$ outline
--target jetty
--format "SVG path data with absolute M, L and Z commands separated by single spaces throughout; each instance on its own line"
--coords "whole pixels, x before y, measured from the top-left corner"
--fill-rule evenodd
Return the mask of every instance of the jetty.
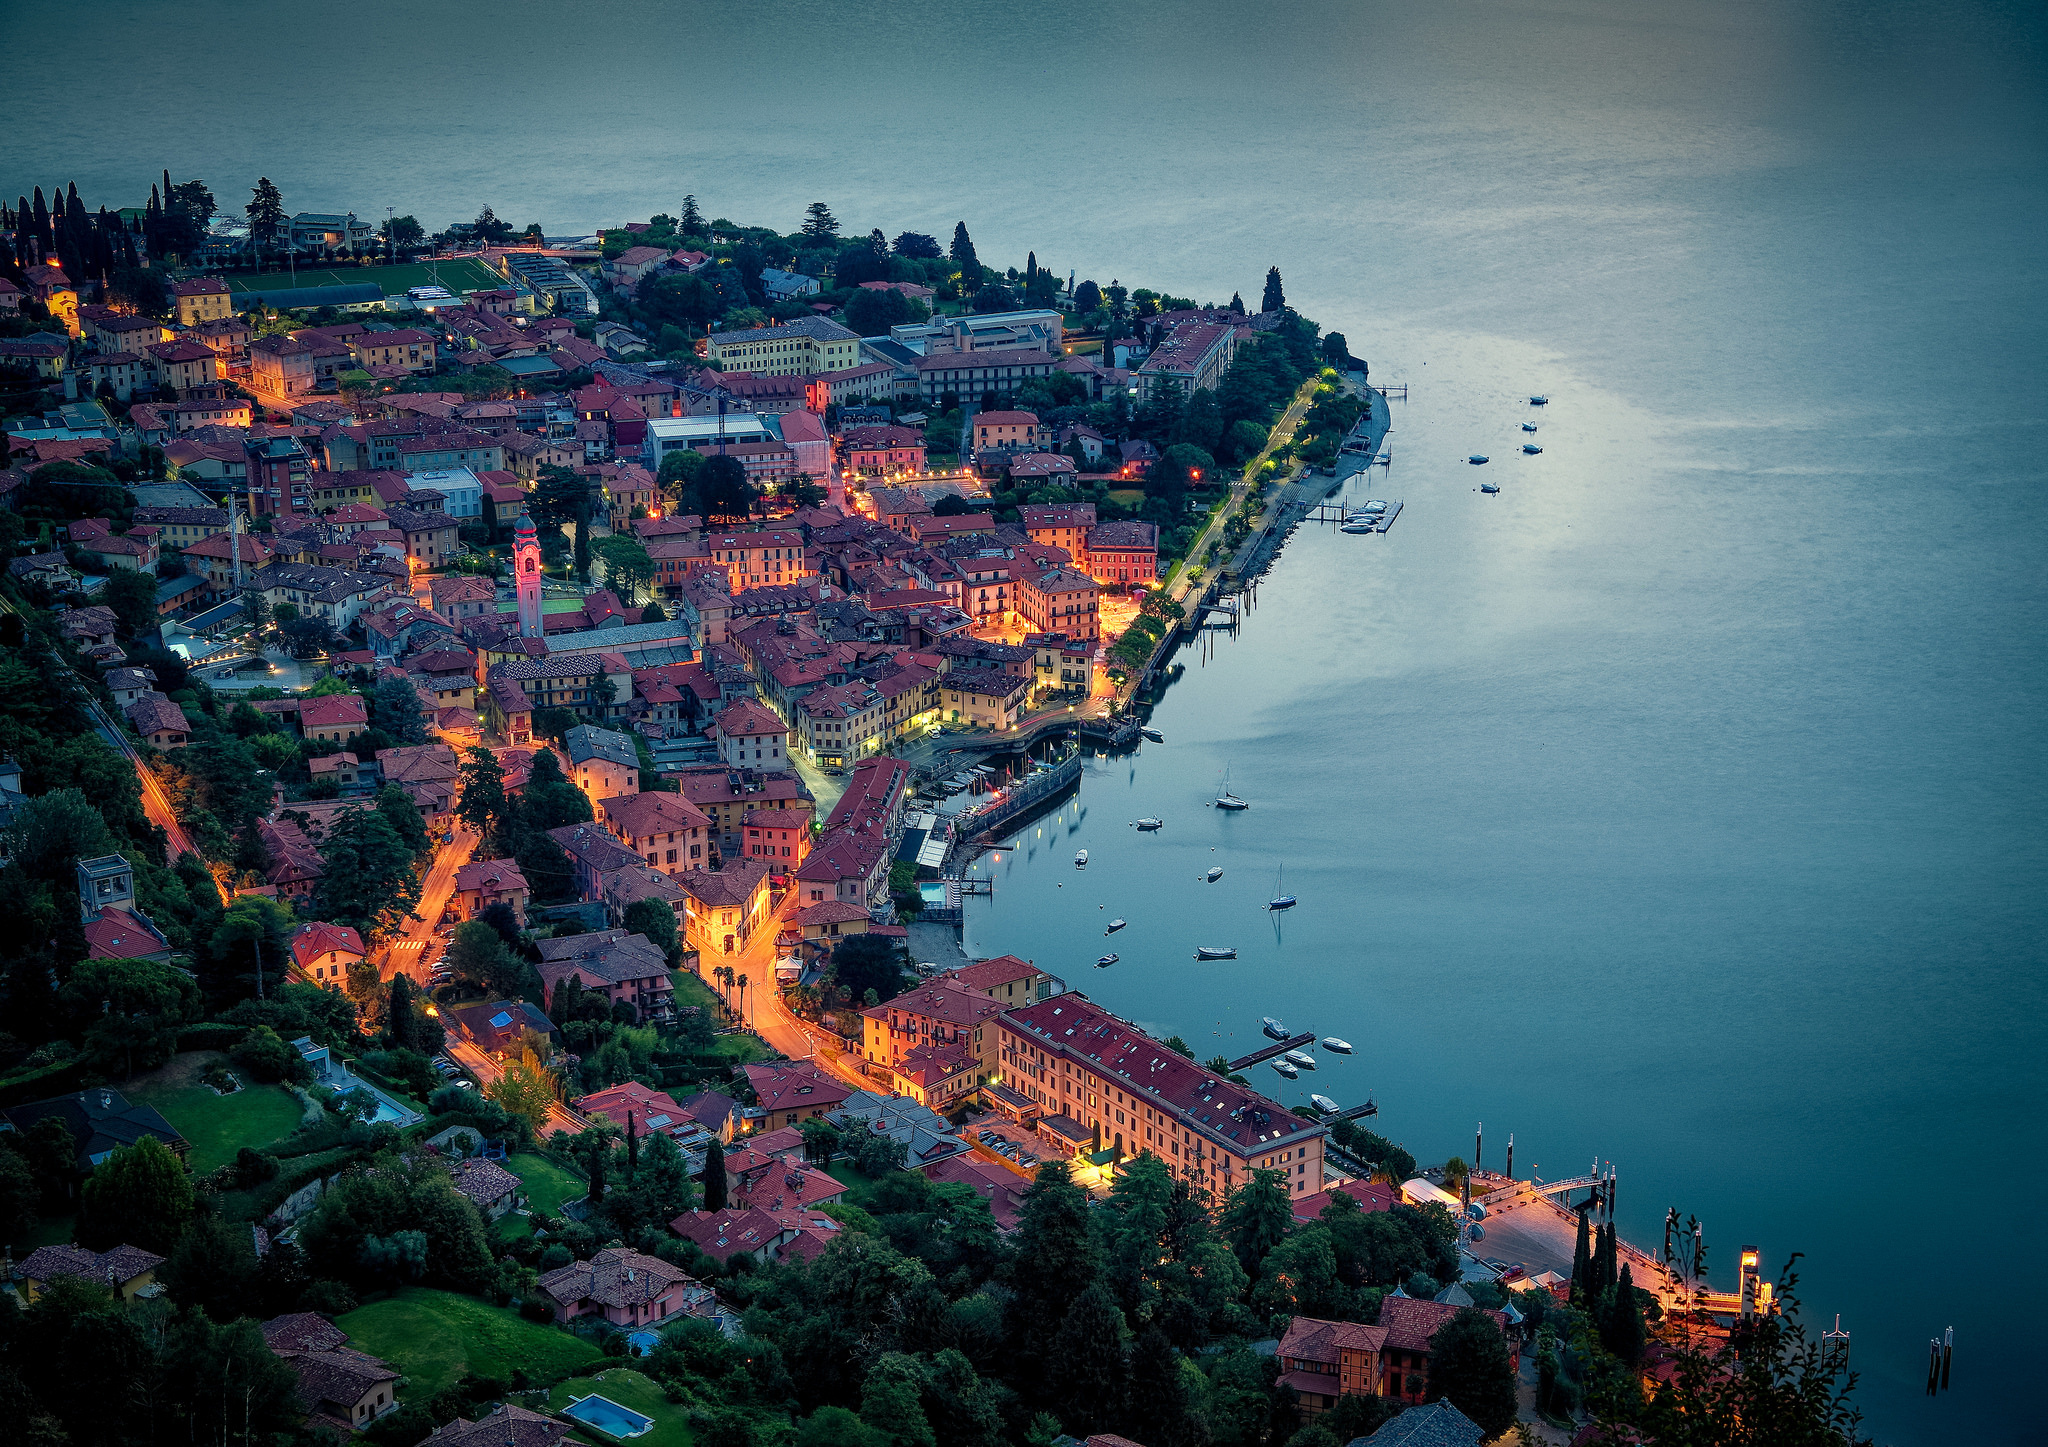
M 1268 1045 L 1242 1057 L 1229 1062 L 1229 1070 L 1234 1073 L 1251 1067 L 1289 1051 L 1301 1049 L 1314 1044 L 1317 1038 L 1313 1032 L 1308 1032 Z

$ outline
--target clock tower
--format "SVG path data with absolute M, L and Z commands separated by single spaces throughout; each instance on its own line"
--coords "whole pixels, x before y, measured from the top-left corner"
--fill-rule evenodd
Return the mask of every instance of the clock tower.
M 541 590 L 541 552 L 535 525 L 529 515 L 522 513 L 517 524 L 513 549 L 519 629 L 521 637 L 538 638 L 543 637 Z

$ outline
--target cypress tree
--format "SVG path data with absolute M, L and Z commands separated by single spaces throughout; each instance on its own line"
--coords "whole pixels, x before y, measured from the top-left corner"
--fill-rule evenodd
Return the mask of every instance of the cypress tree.
M 1618 1280 L 1617 1229 L 1610 1223 L 1605 1228 L 1603 1249 L 1600 1261 L 1600 1283 L 1603 1292 L 1614 1288 Z
M 626 1136 L 627 1158 L 627 1174 L 629 1182 L 636 1178 L 639 1152 L 639 1135 L 635 1113 L 629 1109 Z
M 1129 1389 L 1129 1369 L 1122 1338 L 1124 1314 L 1105 1285 L 1098 1280 L 1075 1299 L 1053 1340 L 1051 1359 L 1061 1364 L 1052 1384 L 1056 1415 L 1077 1433 L 1099 1433 L 1115 1426 Z
M 386 1030 L 394 1047 L 407 1050 L 418 1049 L 412 1009 L 412 983 L 409 976 L 400 970 L 392 979 L 388 996 Z
M 704 1171 L 704 1210 L 715 1212 L 725 1210 L 727 1203 L 727 1183 L 722 1144 L 715 1135 L 707 1147 Z
M 1582 1303 L 1589 1297 L 1591 1255 L 1589 1237 L 1588 1214 L 1584 1211 L 1580 1211 L 1571 1277 L 1571 1294 Z
M 1265 282 L 1262 303 L 1262 312 L 1271 312 L 1283 309 L 1286 305 L 1281 275 L 1276 267 L 1270 267 Z
M 1645 1336 L 1644 1325 L 1629 1265 L 1624 1263 L 1621 1267 L 1610 1317 L 1607 1339 L 1610 1350 L 1625 1362 L 1634 1363 L 1641 1357 Z
M 47 255 L 52 248 L 52 238 L 50 228 L 50 216 L 42 189 L 38 185 L 34 190 L 32 214 L 32 232 L 37 242 L 39 258 Z

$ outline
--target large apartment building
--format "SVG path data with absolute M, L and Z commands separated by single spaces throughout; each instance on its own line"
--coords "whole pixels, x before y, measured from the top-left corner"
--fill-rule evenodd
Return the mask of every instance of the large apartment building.
M 712 333 L 707 340 L 707 358 L 727 370 L 766 376 L 798 375 L 809 376 L 854 368 L 861 364 L 859 335 L 850 329 L 821 318 L 804 318 L 780 326 Z
M 995 1098 L 1007 1112 L 1044 1120 L 1041 1136 L 1086 1142 L 1126 1158 L 1150 1150 L 1205 1197 L 1219 1200 L 1262 1169 L 1283 1172 L 1292 1198 L 1322 1191 L 1325 1127 L 1195 1063 L 1081 996 L 1069 992 L 1007 1013 L 998 1019 L 999 1065 L 1005 1094 Z

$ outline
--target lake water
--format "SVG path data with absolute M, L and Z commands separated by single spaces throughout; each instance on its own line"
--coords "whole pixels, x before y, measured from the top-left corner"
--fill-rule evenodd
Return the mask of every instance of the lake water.
M 983 257 L 1221 300 L 1281 267 L 1290 299 L 1414 394 L 1395 414 L 1393 474 L 1371 488 L 1408 506 L 1387 537 L 1297 536 L 1240 633 L 1171 690 L 1156 717 L 1169 742 L 1086 780 L 1081 827 L 1006 861 L 970 942 L 1052 963 L 1114 1008 L 1201 1045 L 1272 1013 L 1360 1047 L 1317 1086 L 1382 1102 L 1381 1127 L 1427 1159 L 1470 1151 L 1474 1124 L 1552 1177 L 1616 1160 L 1624 1234 L 1653 1244 L 1666 1205 L 1701 1215 L 1723 1277 L 1739 1244 L 1801 1252 L 1809 1314 L 1850 1326 L 1875 1433 L 1894 1444 L 2037 1436 L 2017 1386 L 2040 1342 L 2024 1245 L 2001 1227 L 2044 1186 L 2038 1131 L 2048 857 L 2044 844 L 2044 497 L 2048 80 L 2040 6 L 1960 0 L 1253 6 L 1203 0 L 948 6 L 383 4 L 302 13 L 238 2 L 191 11 L 109 0 L 86 28 L 64 7 L 9 7 L 0 24 L 14 56 L 5 193 L 76 180 L 90 204 L 138 204 L 164 164 L 236 203 L 267 173 L 293 209 L 413 212 L 431 227 L 491 206 L 559 234 L 643 217 L 694 192 L 709 215 L 790 227 L 821 197 L 854 229 L 972 230 Z M 1952 1324 L 1960 1339 L 1954 1390 L 1931 1404 L 1920 1395 L 1925 1338 Z M 1276 935 L 1258 907 L 1281 865 L 1303 904 Z M 1131 918 L 1117 969 L 1098 973 L 1100 903 Z M 1225 819 L 1202 807 L 1224 765 L 1253 810 Z M 1528 393 L 1541 391 L 1541 458 L 1516 453 Z M 1236 964 L 1194 965 L 1195 944 L 1237 945 Z M 1157 837 L 1124 828 L 1145 811 L 1169 820 Z

